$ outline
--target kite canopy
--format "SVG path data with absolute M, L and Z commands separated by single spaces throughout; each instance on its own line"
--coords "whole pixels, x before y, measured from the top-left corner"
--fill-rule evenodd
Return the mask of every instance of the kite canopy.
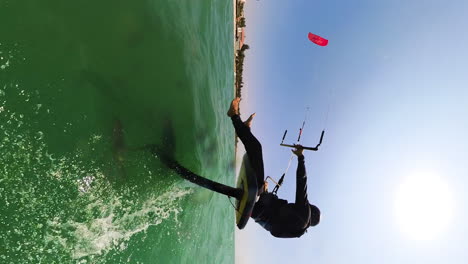
M 313 34 L 309 32 L 308 36 L 309 40 L 316 44 L 320 46 L 327 46 L 328 42 L 328 40 L 317 35 Z

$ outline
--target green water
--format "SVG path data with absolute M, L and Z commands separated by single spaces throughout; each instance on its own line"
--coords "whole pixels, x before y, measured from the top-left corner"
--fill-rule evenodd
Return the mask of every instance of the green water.
M 164 128 L 172 123 L 176 158 L 181 164 L 199 174 L 226 184 L 234 185 L 234 132 L 225 113 L 233 94 L 232 2 L 223 0 L 199 1 L 184 0 L 116 1 L 0 0 L 0 263 L 234 263 L 234 213 L 227 198 L 204 190 L 184 181 L 161 163 L 159 157 L 140 147 L 149 144 L 164 144 Z

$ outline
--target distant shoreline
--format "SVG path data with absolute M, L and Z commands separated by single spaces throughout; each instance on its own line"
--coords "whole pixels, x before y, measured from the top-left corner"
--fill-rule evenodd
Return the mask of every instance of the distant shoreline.
M 241 92 L 243 85 L 242 79 L 243 67 L 244 51 L 249 48 L 247 44 L 244 47 L 245 31 L 245 26 L 244 7 L 245 1 L 239 0 L 233 0 L 233 46 L 234 62 L 233 60 L 234 68 L 234 97 L 241 97 Z M 237 151 L 238 151 L 237 147 L 238 139 L 237 135 L 235 135 L 235 150 L 234 152 L 235 156 L 234 160 L 236 163 Z M 240 107 L 239 112 L 240 114 Z

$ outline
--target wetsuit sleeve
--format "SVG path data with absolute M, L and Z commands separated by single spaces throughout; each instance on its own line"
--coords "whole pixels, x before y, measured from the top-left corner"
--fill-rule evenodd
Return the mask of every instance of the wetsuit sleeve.
M 304 156 L 300 155 L 299 157 L 298 155 L 298 165 L 296 173 L 296 192 L 295 203 L 302 206 L 303 205 L 308 206 L 309 204 L 307 194 L 307 178 L 305 166 Z
M 299 237 L 303 235 L 309 225 L 310 215 L 309 204 L 307 194 L 307 179 L 305 167 L 304 156 L 300 155 L 298 158 L 298 165 L 296 173 L 296 192 L 295 203 L 282 206 L 277 210 L 273 220 L 270 232 L 274 237 L 287 238 Z

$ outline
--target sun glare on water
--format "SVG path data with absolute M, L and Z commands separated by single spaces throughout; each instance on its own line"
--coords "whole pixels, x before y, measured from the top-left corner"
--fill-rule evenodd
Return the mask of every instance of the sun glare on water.
M 402 232 L 410 238 L 416 240 L 426 240 L 435 239 L 445 231 L 449 225 L 452 218 L 453 210 L 454 205 L 452 195 L 446 182 L 440 177 L 432 173 L 417 173 L 410 176 L 402 183 L 397 191 L 395 205 L 396 219 Z

